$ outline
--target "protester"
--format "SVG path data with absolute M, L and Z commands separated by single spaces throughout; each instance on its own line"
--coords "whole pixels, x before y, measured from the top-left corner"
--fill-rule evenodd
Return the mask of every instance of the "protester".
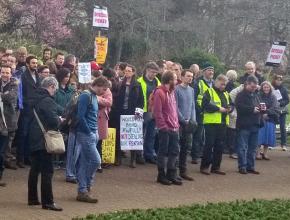
M 16 69 L 19 70 L 21 69 L 23 73 L 25 71 L 26 65 L 26 59 L 28 55 L 28 51 L 27 51 L 26 47 L 22 47 L 18 48 L 16 52 L 17 64 Z
M 105 140 L 108 136 L 108 126 L 109 114 L 113 101 L 112 93 L 110 89 L 111 89 L 111 84 L 110 86 L 102 95 L 98 96 L 97 96 L 99 112 L 98 110 L 98 130 L 99 140 L 97 144 L 97 148 L 102 160 L 102 146 L 103 140 Z M 115 74 L 114 70 L 110 69 L 105 69 L 103 73 L 103 75 L 110 83 Z M 102 167 L 107 167 L 103 162 L 102 163 Z
M 256 64 L 254 62 L 250 61 L 245 64 L 246 73 L 241 77 L 240 76 L 239 83 L 241 84 L 245 84 L 243 83 L 247 80 L 248 76 L 254 76 L 258 79 L 259 85 L 264 81 L 265 81 L 264 77 L 255 70 L 257 70 L 256 68 Z
M 157 61 L 156 62 L 157 66 L 158 64 L 159 70 L 159 71 L 157 75 L 156 76 L 160 82 L 162 77 L 162 76 L 167 70 L 166 61 L 164 60 L 159 60 Z
M 96 143 L 98 142 L 98 117 L 97 119 L 98 111 L 98 103 L 97 96 L 102 96 L 106 92 L 110 85 L 108 80 L 104 77 L 100 77 L 95 79 L 90 88 L 89 91 L 85 91 L 79 96 L 79 100 L 77 106 L 77 114 L 78 122 L 77 129 L 76 140 L 78 147 L 77 152 L 76 175 L 77 173 L 78 190 L 77 201 L 84 202 L 92 203 L 96 203 L 99 201 L 96 199 L 91 197 L 89 194 L 96 171 L 100 167 L 101 159 L 96 147 Z
M 55 75 L 59 69 L 63 67 L 65 57 L 63 53 L 61 52 L 59 52 L 55 54 L 55 56 L 54 61 L 47 61 L 46 65 L 48 65 L 50 70 L 50 74 L 53 75 Z
M 43 52 L 42 61 L 44 65 L 48 64 L 46 63 L 52 60 L 52 49 L 48 47 L 44 49 Z
M 45 78 L 49 77 L 50 73 L 49 67 L 47 65 L 43 65 L 39 67 L 38 70 L 38 74 L 40 78 L 40 82 L 41 81 Z
M 7 65 L 11 67 L 13 73 L 16 69 L 17 63 L 17 59 L 16 58 L 13 54 L 9 54 L 7 62 Z
M 45 140 L 41 129 L 35 115 L 34 115 L 31 123 L 29 135 L 29 142 L 31 157 L 31 166 L 29 174 L 28 187 L 28 206 L 36 206 L 41 204 L 43 209 L 55 211 L 62 211 L 62 208 L 58 207 L 54 202 L 52 187 L 53 170 L 52 155 L 47 152 L 45 145 Z M 32 104 L 32 108 L 34 109 L 45 129 L 49 130 L 53 130 L 57 131 L 59 127 L 61 120 L 57 114 L 57 105 L 54 100 L 53 97 L 58 87 L 58 81 L 53 77 L 48 77 L 43 80 L 41 84 L 41 88 L 37 89 L 35 93 L 33 93 Z M 38 181 L 38 177 L 41 173 L 41 203 L 39 202 L 37 189 Z
M 125 77 L 121 83 L 119 90 L 119 94 L 117 98 L 114 102 L 116 102 L 116 110 L 118 122 L 117 133 L 117 146 L 116 153 L 117 153 L 116 157 L 119 165 L 121 162 L 121 148 L 119 138 L 120 140 L 120 115 L 135 115 L 136 109 L 137 108 L 143 109 L 144 105 L 143 91 L 140 84 L 136 78 L 136 69 L 134 66 L 127 64 L 125 71 Z M 131 151 L 131 156 L 130 165 L 131 169 L 136 167 L 136 163 L 140 164 L 144 164 L 145 162 L 143 157 L 142 152 L 136 151 Z
M 220 169 L 222 158 L 223 148 L 225 143 L 226 133 L 226 129 L 229 124 L 229 114 L 232 110 L 231 103 L 229 95 L 225 90 L 226 85 L 228 81 L 227 77 L 224 75 L 219 75 L 216 79 L 212 88 L 209 88 L 205 93 L 202 102 L 202 108 L 204 112 L 203 118 L 204 116 L 203 122 L 205 130 L 205 143 L 202 160 L 201 162 L 200 171 L 202 174 L 209 175 L 212 173 L 221 175 L 225 175 L 226 173 Z
M 203 119 L 202 106 L 202 100 L 204 95 L 207 90 L 213 86 L 214 68 L 210 63 L 206 62 L 203 66 L 202 73 L 203 71 L 203 76 L 196 80 L 194 86 L 195 97 L 196 103 L 195 108 L 196 106 L 196 117 L 198 125 L 197 129 L 194 134 L 193 139 L 191 155 L 192 159 L 192 164 L 198 164 L 198 160 L 202 155 L 203 148 L 204 142 L 203 138 L 204 134 Z
M 236 149 L 236 125 L 237 113 L 235 108 L 229 115 L 229 124 L 227 128 L 226 149 L 224 149 L 224 152 L 229 154 L 229 157 L 233 159 L 237 159 L 238 157 L 237 158 L 235 147 Z M 228 71 L 227 71 L 226 75 L 229 80 L 227 84 L 225 89 L 230 95 L 232 102 L 234 102 L 237 94 L 235 92 L 231 93 L 237 86 L 237 82 L 236 84 L 237 78 L 238 76 L 236 71 L 234 70 L 230 70 Z M 241 91 L 240 89 L 239 92 Z
M 245 174 L 249 173 L 254 174 L 260 174 L 255 168 L 255 162 L 256 152 L 258 145 L 258 137 L 259 129 L 261 126 L 261 114 L 260 101 L 259 97 L 257 93 L 257 87 L 259 82 L 257 78 L 251 75 L 247 79 L 244 84 L 244 90 L 238 94 L 235 101 L 235 105 L 237 110 L 237 144 L 238 162 L 239 174 Z
M 152 112 L 148 112 L 149 99 L 150 95 L 156 88 L 157 87 L 161 85 L 161 84 L 157 77 L 156 77 L 159 71 L 159 69 L 158 65 L 154 62 L 148 62 L 145 66 L 143 74 L 144 75 L 137 80 L 140 84 L 142 89 L 144 101 L 143 107 L 144 115 L 143 113 L 144 124 L 143 129 L 144 127 L 144 157 L 145 161 L 149 163 L 156 164 L 156 154 L 154 144 L 156 132 L 155 127 L 155 121 L 153 117 L 152 116 Z
M 117 75 L 119 82 L 123 81 L 123 80 L 125 77 L 125 71 L 127 64 L 128 63 L 121 62 L 115 67 L 117 67 L 116 70 Z
M 194 76 L 194 80 L 198 79 L 201 75 L 200 74 L 200 68 L 198 64 L 193 64 L 190 66 L 190 70 L 193 72 Z
M 263 151 L 259 152 L 258 150 L 258 154 L 257 157 L 266 160 L 270 160 L 268 156 L 268 147 L 275 147 L 276 141 L 276 137 L 275 133 L 276 127 L 276 122 L 278 125 L 279 117 L 278 102 L 276 97 L 273 93 L 273 89 L 270 82 L 266 81 L 265 81 L 261 84 L 260 93 L 259 91 L 260 99 L 261 103 L 264 103 L 266 107 L 265 110 L 261 109 L 262 117 L 263 117 L 264 125 L 259 131 L 258 143 L 263 149 Z
M 154 105 L 153 112 L 156 123 L 156 127 L 158 128 L 159 146 L 157 157 L 157 161 L 158 173 L 157 182 L 164 185 L 182 185 L 182 181 L 177 178 L 177 174 L 176 163 L 179 153 L 179 128 L 177 107 L 176 102 L 174 90 L 177 83 L 177 76 L 172 72 L 168 71 L 163 74 L 162 79 L 162 86 L 158 87 L 155 93 L 154 100 Z
M 15 170 L 17 168 L 14 163 L 15 158 L 12 154 L 12 150 L 11 148 L 12 142 L 15 136 L 15 132 L 17 129 L 17 121 L 18 119 L 16 110 L 18 97 L 17 91 L 18 89 L 18 84 L 17 79 L 13 78 L 10 66 L 1 66 L 0 92 L 1 96 L 1 101 L 3 104 L 3 109 L 1 109 L 1 116 L 0 118 L 1 122 L 0 141 L 0 145 L 3 145 L 3 148 L 1 147 L 5 152 L 5 156 L 4 160 L 6 168 Z M 3 128 L 2 125 L 6 125 Z
M 272 85 L 274 88 L 273 94 L 275 95 L 278 101 L 279 106 L 279 111 L 280 115 L 279 119 L 281 138 L 281 143 L 280 145 L 283 151 L 286 151 L 287 149 L 287 142 L 286 123 L 286 119 L 288 112 L 289 97 L 287 88 L 282 84 L 283 82 L 283 76 L 281 75 L 275 74 L 272 81 Z
M 179 63 L 174 63 L 172 66 L 173 72 L 176 74 L 177 78 L 177 84 L 180 84 L 181 82 L 181 75 L 182 69 L 183 69 L 181 64 Z
M 181 77 L 182 83 L 177 86 L 175 91 L 178 110 L 178 115 L 180 127 L 180 146 L 179 165 L 180 177 L 186 180 L 193 181 L 193 178 L 188 174 L 187 169 L 187 155 L 188 151 L 192 146 L 192 136 L 197 126 L 196 119 L 194 92 L 194 88 L 190 87 L 193 79 L 193 73 L 189 70 L 182 70 Z
M 31 105 L 31 98 L 35 95 L 36 91 L 40 86 L 40 79 L 37 72 L 37 58 L 33 55 L 27 57 L 26 62 L 27 67 L 25 72 L 21 76 L 22 87 L 23 103 L 23 108 L 20 113 L 20 116 L 18 124 L 17 145 L 17 164 L 19 168 L 24 168 L 24 163 L 28 165 L 30 164 L 29 153 L 29 145 L 28 141 L 29 127 L 32 119 L 33 113 Z

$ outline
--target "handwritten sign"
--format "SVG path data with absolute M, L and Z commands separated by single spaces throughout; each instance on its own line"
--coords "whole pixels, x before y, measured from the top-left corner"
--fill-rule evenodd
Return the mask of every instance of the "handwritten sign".
M 279 66 L 282 60 L 286 47 L 287 43 L 285 42 L 274 42 L 269 53 L 266 63 L 267 66 Z
M 108 135 L 107 139 L 103 140 L 102 145 L 102 163 L 114 164 L 115 162 L 115 158 L 116 140 L 116 129 L 114 128 L 108 128 Z
M 103 28 L 107 28 L 108 30 L 109 26 L 109 20 L 107 8 L 103 7 L 101 8 L 97 6 L 94 8 L 93 21 L 93 25 L 94 27 Z
M 102 37 L 96 37 L 95 42 L 95 51 L 96 63 L 100 64 L 104 64 L 106 62 L 106 58 L 108 49 L 108 38 L 106 37 L 100 36 Z
M 79 83 L 90 83 L 91 81 L 91 64 L 89 63 L 79 63 L 78 66 L 78 73 Z
M 143 150 L 143 121 L 142 119 L 138 119 L 133 115 L 121 115 L 120 122 L 120 138 L 121 150 Z

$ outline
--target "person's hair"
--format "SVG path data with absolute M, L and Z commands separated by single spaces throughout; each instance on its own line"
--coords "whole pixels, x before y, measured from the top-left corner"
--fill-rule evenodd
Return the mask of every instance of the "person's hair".
M 273 88 L 273 87 L 269 81 L 266 81 L 262 82 L 260 86 L 261 86 L 260 92 L 261 91 L 263 93 L 264 93 L 263 88 L 266 84 L 267 85 L 270 87 L 270 93 L 272 93 L 274 89 Z
M 60 52 L 57 52 L 55 55 L 55 59 L 59 56 L 64 56 L 64 53 Z
M 71 74 L 71 71 L 69 69 L 65 68 L 60 68 L 57 72 L 55 76 L 55 77 L 59 83 L 60 85 L 61 83 L 65 77 L 67 77 L 68 74 Z
M 227 76 L 229 80 L 234 81 L 236 81 L 238 77 L 238 75 L 236 71 L 234 70 L 228 70 L 226 74 L 226 76 Z
M 256 64 L 252 61 L 248 61 L 245 65 L 245 67 L 250 66 L 250 65 L 256 67 Z
M 280 79 L 283 80 L 283 76 L 280 74 L 274 74 L 272 78 L 273 81 L 276 80 Z
M 251 76 L 253 75 L 249 76 L 248 76 L 245 82 L 245 84 L 248 84 L 253 83 L 258 84 L 259 82 L 256 76 Z
M 219 81 L 228 82 L 228 77 L 226 75 L 222 74 L 221 74 L 217 76 L 216 81 Z
M 187 72 L 189 72 L 193 74 L 193 72 L 189 69 L 183 69 L 181 73 L 181 76 L 185 77 L 183 76 L 185 76 Z
M 2 53 L 6 53 L 6 48 L 2 47 L 0 47 L 0 52 Z
M 48 47 L 44 48 L 43 52 L 43 56 L 45 52 L 49 51 L 51 54 L 52 56 L 52 48 Z
M 102 75 L 100 71 L 98 70 L 93 70 L 92 72 L 92 76 L 96 78 L 101 76 Z
M 64 64 L 68 64 L 75 59 L 76 59 L 76 56 L 72 54 L 68 54 L 65 58 L 64 60 Z
M 151 69 L 159 72 L 160 69 L 158 65 L 154 62 L 148 62 L 147 64 L 146 62 L 144 69 L 143 74 L 146 74 L 146 71 L 149 69 Z
M 44 71 L 42 70 L 48 69 L 50 68 L 46 65 L 40 65 L 42 66 L 38 67 L 38 73 L 42 73 Z
M 110 83 L 108 79 L 103 76 L 101 76 L 97 78 L 92 82 L 91 86 L 93 87 L 97 86 L 98 87 L 103 87 L 108 88 L 110 87 Z
M 166 71 L 162 76 L 162 77 L 161 81 L 163 85 L 169 84 L 171 80 L 172 82 L 174 79 L 175 73 L 174 73 L 170 71 Z
M 134 73 L 136 72 L 136 67 L 130 64 L 128 64 L 125 66 L 131 68 Z M 126 68 L 125 67 L 125 69 L 126 69 Z
M 9 57 L 11 55 L 6 53 L 5 54 L 4 53 L 2 57 Z
M 27 57 L 26 60 L 26 64 L 30 64 L 30 61 L 33 59 L 37 59 L 37 57 L 33 55 L 31 55 Z
M 116 74 L 115 70 L 114 70 L 111 68 L 106 68 L 105 70 L 104 68 L 102 75 L 109 79 L 115 78 L 116 76 Z
M 182 72 L 183 66 L 179 63 L 175 62 L 174 61 L 173 66 L 175 65 L 179 66 L 179 67 Z
M 120 70 L 124 71 L 126 68 L 128 64 L 124 62 L 120 62 L 118 65 Z
M 166 66 L 166 61 L 164 60 L 158 60 L 157 62 L 156 60 L 156 64 L 160 67 L 158 68 L 163 68 L 164 66 L 165 64 Z
M 10 66 L 6 65 L 2 65 L 0 68 L 0 70 L 3 68 L 9 68 L 12 74 L 12 68 Z
M 22 54 L 23 53 L 27 54 L 28 52 L 26 48 L 27 47 L 19 47 L 17 50 L 17 54 Z
M 48 77 L 43 79 L 41 83 L 41 87 L 46 89 L 50 87 L 50 86 L 54 86 L 54 87 L 58 88 L 59 83 L 58 82 L 55 77 L 50 76 Z

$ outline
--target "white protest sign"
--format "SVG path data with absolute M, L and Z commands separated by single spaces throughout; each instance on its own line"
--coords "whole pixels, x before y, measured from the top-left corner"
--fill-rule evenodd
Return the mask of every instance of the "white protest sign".
M 108 30 L 109 26 L 109 20 L 107 8 L 103 7 L 104 8 L 96 7 L 94 8 L 93 17 L 93 25 L 94 27 L 103 28 L 107 28 Z
M 121 150 L 143 150 L 143 119 L 136 118 L 135 115 L 121 115 L 120 122 L 120 140 Z
M 78 73 L 79 83 L 84 83 L 82 84 L 89 83 L 91 82 L 91 65 L 88 61 L 87 63 L 79 63 L 78 66 Z
M 282 99 L 283 99 L 282 95 L 280 91 L 281 90 L 274 90 L 273 93 L 277 99 L 278 101 Z
M 286 47 L 286 42 L 274 42 L 268 55 L 268 57 L 266 63 L 267 66 L 279 66 L 280 62 L 281 63 Z

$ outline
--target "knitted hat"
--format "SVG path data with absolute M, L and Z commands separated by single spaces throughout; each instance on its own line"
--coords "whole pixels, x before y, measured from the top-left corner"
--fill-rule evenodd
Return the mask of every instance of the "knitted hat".
M 214 71 L 214 66 L 209 63 L 210 62 L 205 62 L 202 66 L 202 70 L 204 71 L 208 69 L 213 69 Z

